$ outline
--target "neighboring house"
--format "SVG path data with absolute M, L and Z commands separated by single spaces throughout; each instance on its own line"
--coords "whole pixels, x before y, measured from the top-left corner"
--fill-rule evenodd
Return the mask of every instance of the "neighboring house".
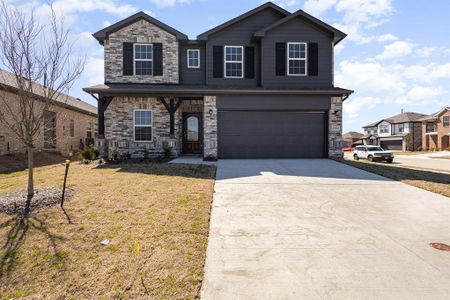
M 80 148 L 80 141 L 85 145 L 87 140 L 93 141 L 97 125 L 97 108 L 80 100 L 64 94 L 58 94 L 57 99 L 57 105 L 52 105 L 45 114 L 46 122 L 47 126 L 43 126 L 35 141 L 36 150 L 44 150 L 57 151 L 66 154 L 72 150 L 76 150 Z M 13 109 L 15 113 L 19 113 L 17 90 L 16 81 L 13 74 L 0 69 L 0 97 L 6 99 L 7 105 Z M 0 154 L 17 153 L 25 152 L 26 148 L 9 129 L 0 123 Z M 38 100 L 35 103 L 37 111 L 39 105 L 43 105 L 43 101 L 39 101 L 42 97 L 39 92 L 43 87 L 35 82 L 33 90 L 35 91 L 34 97 Z M 1 99 L 0 102 L 0 109 L 4 112 L 7 110 Z M 5 115 L 12 120 L 13 116 L 9 114 Z
M 363 127 L 365 135 L 362 138 L 365 145 L 378 145 L 388 150 L 415 151 L 422 147 L 422 123 L 421 119 L 427 115 L 411 112 L 406 112 L 365 126 Z
M 228 158 L 275 158 L 328 157 L 339 156 L 342 143 L 342 103 L 353 91 L 334 87 L 334 47 L 347 35 L 300 10 L 291 13 L 269 2 L 198 36 L 196 40 L 189 40 L 186 35 L 142 12 L 135 14 L 92 35 L 104 46 L 105 80 L 104 84 L 83 89 L 99 100 L 99 135 L 105 138 L 98 143 L 103 153 L 115 151 L 133 156 L 141 156 L 145 150 L 156 156 L 169 151 L 174 155 L 197 154 L 207 159 Z
M 364 135 L 360 133 L 352 131 L 344 134 L 343 135 L 343 146 L 344 148 L 353 147 L 356 145 L 362 145 L 363 143 L 362 139 Z
M 421 119 L 422 123 L 422 147 L 425 149 L 431 149 L 450 150 L 450 141 L 449 143 L 450 135 L 450 107 L 445 107 L 438 112 L 431 115 L 425 117 Z

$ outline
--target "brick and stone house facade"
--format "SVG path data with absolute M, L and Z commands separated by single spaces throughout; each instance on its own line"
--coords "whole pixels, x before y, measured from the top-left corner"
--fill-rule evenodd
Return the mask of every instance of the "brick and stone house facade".
M 446 107 L 431 115 L 422 118 L 422 148 L 432 150 L 450 150 L 450 107 Z
M 36 150 L 56 151 L 65 154 L 80 148 L 80 140 L 85 146 L 87 140 L 94 140 L 97 124 L 97 108 L 87 103 L 80 100 L 64 94 L 59 94 L 57 99 L 59 103 L 50 107 L 45 115 L 54 122 L 49 122 L 47 126 L 42 128 L 39 132 L 34 142 Z M 0 69 L 0 97 L 6 101 L 6 105 L 19 114 L 19 106 L 16 86 L 12 74 Z M 18 140 L 14 133 L 0 122 L 0 155 L 14 153 L 25 153 L 26 149 L 22 142 Z M 3 112 L 6 111 L 3 100 L 0 100 L 0 108 Z M 35 101 L 35 109 L 38 110 L 38 105 L 44 105 L 39 101 Z M 4 116 L 12 121 L 13 116 L 9 113 Z M 35 95 L 39 99 L 39 95 Z
M 421 119 L 425 117 L 424 114 L 412 112 L 402 112 L 402 113 L 370 124 L 363 127 L 365 135 L 362 138 L 364 145 L 378 145 L 387 150 L 412 151 L 415 151 L 420 149 L 422 145 L 422 123 Z
M 140 157 L 147 151 L 154 155 L 202 155 L 206 159 L 229 158 L 270 158 L 335 157 L 341 155 L 342 139 L 342 103 L 353 91 L 334 87 L 333 60 L 335 45 L 345 38 L 345 34 L 300 10 L 293 14 L 271 3 L 267 3 L 198 36 L 196 40 L 189 40 L 185 34 L 141 12 L 97 32 L 93 35 L 105 48 L 105 80 L 103 84 L 83 89 L 98 100 L 99 116 L 99 135 L 98 144 L 105 156 L 114 152 Z

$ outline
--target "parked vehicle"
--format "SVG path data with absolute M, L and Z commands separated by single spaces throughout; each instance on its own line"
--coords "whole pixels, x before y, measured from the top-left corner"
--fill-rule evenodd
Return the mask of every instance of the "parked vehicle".
M 370 161 L 384 161 L 388 163 L 392 163 L 394 159 L 394 155 L 392 151 L 386 151 L 382 148 L 378 146 L 357 146 L 354 151 L 353 154 L 354 160 L 365 159 L 369 160 Z

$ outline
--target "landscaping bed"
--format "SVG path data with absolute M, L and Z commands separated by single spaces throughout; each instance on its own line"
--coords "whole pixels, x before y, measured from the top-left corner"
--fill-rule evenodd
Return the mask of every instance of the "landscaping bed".
M 74 194 L 62 211 L 59 205 L 32 213 L 26 222 L 22 222 L 18 217 L 0 213 L 0 294 L 3 299 L 26 297 L 32 298 L 71 299 L 194 299 L 198 297 L 203 275 L 215 171 L 215 167 L 153 163 L 109 165 L 83 164 L 78 162 L 72 164 L 69 172 L 68 187 Z M 50 187 L 61 189 L 65 166 L 58 164 L 35 169 L 36 188 Z M 0 195 L 26 188 L 27 174 L 22 171 L 0 174 Z
M 373 173 L 389 178 L 435 193 L 450 197 L 450 174 L 442 172 L 415 169 L 388 164 L 371 162 L 363 160 L 355 161 L 352 160 L 338 159 L 339 162 Z

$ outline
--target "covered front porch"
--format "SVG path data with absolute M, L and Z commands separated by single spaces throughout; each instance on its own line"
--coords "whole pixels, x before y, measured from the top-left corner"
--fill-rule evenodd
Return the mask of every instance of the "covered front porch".
M 178 157 L 182 155 L 195 155 L 208 160 L 217 160 L 217 134 L 216 101 L 215 96 L 170 96 L 166 95 L 112 96 L 99 95 L 98 99 L 99 115 L 99 131 L 96 144 L 103 157 L 125 157 L 129 158 L 152 157 Z

